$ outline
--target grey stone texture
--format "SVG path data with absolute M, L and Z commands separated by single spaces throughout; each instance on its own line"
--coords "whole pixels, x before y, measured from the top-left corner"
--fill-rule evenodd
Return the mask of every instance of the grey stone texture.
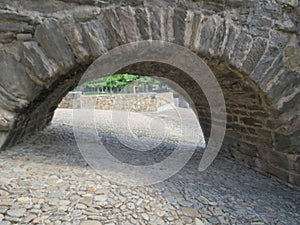
M 173 93 L 157 93 L 153 92 L 132 94 L 125 93 L 109 95 L 86 96 L 81 94 L 81 92 L 69 92 L 64 98 L 59 105 L 58 108 L 71 109 L 81 109 L 82 105 L 87 106 L 91 106 L 98 110 L 119 110 L 137 112 L 155 112 L 161 107 L 165 106 L 169 106 L 174 103 Z M 1 125 L 1 119 L 0 121 L 0 127 Z
M 141 40 L 162 40 L 172 42 L 187 47 L 204 59 L 216 76 L 223 91 L 227 107 L 227 131 L 223 146 L 223 151 L 230 151 L 233 156 L 248 166 L 278 179 L 291 186 L 300 186 L 299 163 L 300 147 L 299 133 L 300 129 L 300 59 L 299 41 L 300 37 L 300 8 L 297 0 L 237 1 L 204 0 L 194 1 L 125 1 L 121 4 L 115 1 L 71 0 L 73 1 L 51 0 L 47 2 L 6 0 L 0 3 L 0 144 L 3 148 L 12 145 L 23 137 L 45 127 L 51 120 L 53 113 L 60 101 L 70 89 L 76 86 L 81 76 L 90 64 L 102 54 L 120 45 Z M 194 81 L 181 71 L 162 65 L 145 63 L 126 68 L 122 71 L 133 72 L 143 75 L 166 77 L 181 85 L 190 96 L 194 103 L 207 141 L 210 130 L 210 111 L 205 97 Z

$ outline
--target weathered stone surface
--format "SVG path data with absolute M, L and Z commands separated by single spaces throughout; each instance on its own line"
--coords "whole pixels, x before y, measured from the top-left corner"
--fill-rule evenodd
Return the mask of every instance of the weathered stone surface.
M 46 52 L 48 56 L 52 58 L 60 67 L 60 73 L 63 74 L 69 71 L 75 64 L 74 56 L 66 40 L 65 36 L 61 30 L 60 29 L 57 23 L 53 20 L 46 20 L 43 24 L 38 26 L 35 33 L 35 38 Z
M 9 131 L 13 126 L 14 121 L 15 113 L 0 108 L 0 129 L 1 133 L 3 131 Z
M 161 32 L 161 24 L 160 13 L 161 13 L 159 9 L 154 7 L 149 7 L 151 8 L 147 8 L 146 15 L 149 14 L 149 20 L 151 31 L 151 39 L 154 40 L 161 40 L 162 35 Z
M 195 15 L 193 11 L 189 10 L 186 13 L 185 25 L 184 38 L 184 42 L 183 46 L 187 47 L 188 49 L 190 46 L 190 44 L 193 32 L 193 23 L 194 15 Z
M 289 6 L 296 7 L 298 6 L 298 0 L 279 0 L 277 1 L 283 4 L 285 4 Z
M 103 12 L 105 19 L 106 23 L 107 21 L 110 37 L 111 35 L 112 48 L 114 48 L 121 45 L 126 43 L 125 31 L 121 23 L 120 24 L 120 19 L 115 9 L 108 9 L 110 10 L 106 10 Z
M 228 33 L 226 46 L 224 51 L 223 58 L 227 61 L 229 61 L 231 55 L 234 47 L 236 43 L 238 37 L 241 31 L 240 27 L 235 26 L 231 24 L 230 24 L 228 29 Z
M 284 50 L 284 60 L 283 58 L 286 67 L 291 70 L 296 71 L 300 73 L 300 48 L 298 44 L 297 43 L 297 39 L 296 35 L 293 35 L 290 40 L 288 44 Z
M 275 81 L 274 78 L 277 77 L 273 75 L 276 74 L 278 75 L 282 70 L 284 67 L 283 59 L 283 55 L 281 54 L 277 56 L 274 62 L 274 66 L 268 69 L 265 75 L 261 78 L 258 77 L 260 76 L 257 76 L 257 79 L 260 79 L 260 84 L 261 88 L 265 91 L 269 90 L 274 82 Z
M 87 6 L 83 6 L 81 7 L 76 7 L 73 9 L 68 12 L 70 12 L 70 16 L 72 16 L 76 22 L 82 22 L 95 19 L 97 16 L 101 14 L 101 9 L 97 7 Z
M 210 53 L 212 57 L 217 58 L 223 55 L 224 49 L 225 51 L 226 41 L 226 37 L 228 30 L 227 31 L 228 24 L 226 24 L 229 22 L 219 17 L 215 17 L 216 23 L 216 31 L 214 36 L 213 39 L 210 50 Z
M 192 32 L 190 43 L 190 48 L 193 49 L 199 49 L 200 41 L 200 31 L 202 23 L 202 21 L 204 17 L 201 13 L 197 12 L 195 12 L 193 17 Z
M 266 93 L 269 97 L 275 104 L 278 103 L 278 102 L 280 98 L 289 96 L 294 90 L 292 89 L 296 88 L 296 92 L 294 94 L 295 96 L 298 92 L 298 86 L 300 83 L 300 78 L 299 80 L 300 75 L 299 73 L 292 71 L 287 71 L 279 74 L 277 78 L 276 82 L 273 83 Z M 278 104 L 279 108 L 281 108 L 283 104 Z
M 13 35 L 15 34 L 9 33 L 0 33 L 0 43 L 7 43 L 13 41 L 15 36 Z
M 180 45 L 184 45 L 184 39 L 186 19 L 186 10 L 179 9 L 175 9 L 174 12 L 173 22 L 174 32 L 174 41 L 175 43 Z
M 26 211 L 26 209 L 18 208 L 14 208 L 16 209 L 11 209 L 7 211 L 7 214 L 10 216 L 19 218 L 20 217 L 24 216 Z
M 254 69 L 262 56 L 264 53 L 268 43 L 267 40 L 259 38 L 255 39 L 254 39 L 252 47 L 247 57 L 247 58 L 243 64 L 243 71 L 248 74 L 251 74 Z
M 0 20 L 16 21 L 23 22 L 34 22 L 35 20 L 34 16 L 33 16 L 23 13 L 11 11 L 0 9 Z
M 209 17 L 205 19 L 204 18 L 203 26 L 201 30 L 200 49 L 201 54 L 202 54 L 206 56 L 210 56 L 210 52 L 209 51 L 212 46 L 212 41 L 216 31 L 216 22 L 214 17 Z
M 255 68 L 250 75 L 252 79 L 258 82 L 264 78 L 264 74 L 271 68 L 272 68 L 272 65 L 279 53 L 279 51 L 278 47 L 271 45 L 270 44 L 267 50 Z
M 84 35 L 85 38 L 91 51 L 92 55 L 94 59 L 106 52 L 112 47 L 107 28 L 107 26 L 103 21 L 99 20 L 95 20 L 93 21 L 82 24 L 82 28 Z
M 27 106 L 36 96 L 39 92 L 39 90 L 31 80 L 27 74 L 23 65 L 18 62 L 12 55 L 4 51 L 0 51 L 0 68 L 2 68 L 0 74 L 0 106 L 13 110 L 16 109 L 20 109 Z
M 166 40 L 170 42 L 173 42 L 174 40 L 174 33 L 173 22 L 174 12 L 174 8 L 168 8 L 166 15 L 167 15 L 166 23 L 167 27 L 166 25 L 167 36 Z
M 6 141 L 7 141 L 8 133 L 7 131 L 4 132 L 0 131 L 0 146 L 3 146 Z
M 147 9 L 139 8 L 137 8 L 135 12 L 137 25 L 140 34 L 142 39 L 145 40 L 149 40 L 150 38 L 150 29 L 149 25 L 151 20 L 146 16 L 144 15 L 147 15 Z
M 121 7 L 116 9 L 116 11 L 120 19 L 120 22 L 124 29 L 126 40 L 127 43 L 134 42 L 140 40 L 140 36 L 136 21 L 135 16 L 135 9 L 130 6 L 126 7 Z
M 76 146 L 72 126 L 72 110 L 58 110 L 51 126 L 36 135 L 11 149 L 1 152 L 1 182 L 0 220 L 3 214 L 3 220 L 19 220 L 19 224 L 48 223 L 53 220 L 55 224 L 66 223 L 77 224 L 89 220 L 95 220 L 103 224 L 123 223 L 129 225 L 144 221 L 143 216 L 149 223 L 158 224 L 184 224 L 184 221 L 192 223 L 200 220 L 206 225 L 209 221 L 213 223 L 232 224 L 239 223 L 243 216 L 243 223 L 252 223 L 255 217 L 255 223 L 265 224 L 263 215 L 268 215 L 268 222 L 273 223 L 284 222 L 288 224 L 297 224 L 300 219 L 298 215 L 298 192 L 253 171 L 237 163 L 226 155 L 221 154 L 207 172 L 197 173 L 198 164 L 202 154 L 202 149 L 196 150 L 194 157 L 189 162 L 177 175 L 171 177 L 166 181 L 157 184 L 138 187 L 132 187 L 110 182 L 109 176 L 104 176 L 86 166 L 85 162 Z M 107 130 L 107 126 L 114 124 L 102 118 L 110 118 L 110 112 L 97 111 L 97 125 L 106 143 L 119 152 L 120 160 L 126 159 L 128 155 L 125 149 L 121 148 L 114 136 L 103 132 Z M 26 208 L 26 215 L 19 218 L 9 217 L 6 212 L 13 208 Z M 166 112 L 154 112 L 145 118 L 145 124 L 158 116 L 166 115 Z M 154 155 L 160 157 L 164 149 L 173 149 L 172 144 L 163 144 Z M 97 195 L 108 196 L 105 204 L 93 201 Z M 299 179 L 295 173 L 288 173 L 290 183 L 295 183 Z M 189 127 L 188 134 L 194 133 L 190 125 L 191 118 L 186 118 L 183 125 Z M 84 205 L 78 202 L 87 195 L 91 198 L 90 204 Z M 83 135 L 87 132 L 84 121 L 79 127 Z M 171 118 L 179 118 L 176 114 L 161 121 L 167 121 Z M 146 127 L 139 123 L 139 128 L 145 131 Z M 145 161 L 149 159 L 148 155 L 144 156 Z M 187 109 L 178 109 L 183 113 Z M 41 203 L 42 207 L 33 207 Z M 135 118 L 142 116 L 135 114 Z M 36 194 L 32 195 L 33 188 Z M 158 126 L 164 126 L 163 122 Z M 182 123 L 177 120 L 176 124 Z M 27 203 L 32 201 L 32 205 Z M 19 177 L 23 179 L 15 179 Z
M 88 221 L 81 222 L 80 225 L 102 225 L 102 223 L 94 220 L 95 221 L 91 220 L 86 220 Z
M 55 62 L 51 61 L 47 56 L 43 49 L 40 48 L 36 42 L 24 42 L 21 49 L 22 59 L 22 63 L 27 67 L 27 71 L 32 80 L 36 82 L 38 84 L 46 88 L 50 86 L 54 80 L 54 79 L 57 74 L 59 69 Z
M 236 144 L 231 146 L 233 148 L 235 148 L 235 150 L 240 152 L 248 156 L 255 157 L 257 156 L 258 152 L 258 150 L 256 146 L 255 145 L 242 142 L 237 142 Z
M 16 37 L 17 40 L 20 41 L 28 41 L 32 40 L 33 37 L 32 34 L 28 34 L 24 33 L 25 34 L 20 33 L 22 34 L 17 34 Z
M 292 94 L 289 94 L 291 95 L 284 97 L 286 96 L 281 97 L 277 103 L 277 108 L 280 109 L 280 117 L 285 120 L 288 121 L 295 121 L 295 124 L 297 124 L 297 122 L 296 118 L 299 117 L 299 113 L 300 107 L 299 103 L 300 101 L 300 97 L 299 88 L 293 88 L 292 90 Z
M 94 109 L 105 110 L 119 110 L 137 112 L 148 112 L 157 111 L 159 107 L 169 104 L 174 103 L 174 99 L 172 93 L 148 93 L 126 94 L 105 95 L 93 96 L 85 96 L 80 93 L 82 92 L 73 92 L 66 95 L 61 102 L 58 107 L 61 108 L 76 109 L 80 109 L 84 105 L 93 105 Z M 153 99 L 151 98 L 156 97 Z
M 76 24 L 75 20 L 71 17 L 66 17 L 60 22 L 60 26 L 61 26 L 64 33 L 65 34 L 69 44 L 75 56 L 77 63 L 85 63 L 89 61 L 90 53 L 88 47 L 84 41 L 82 35 L 82 31 L 80 27 Z
M 288 155 L 284 153 L 277 151 L 268 151 L 266 154 L 265 159 L 270 163 L 275 166 L 283 169 L 287 170 L 291 169 L 289 167 L 290 163 L 288 157 Z
M 232 55 L 230 57 L 231 64 L 237 67 L 237 68 L 241 68 L 249 52 L 252 48 L 252 37 L 245 32 L 247 31 L 242 31 L 239 36 L 234 47 Z
M 0 32 L 33 32 L 33 26 L 25 24 L 26 25 L 22 24 L 2 23 L 0 25 Z

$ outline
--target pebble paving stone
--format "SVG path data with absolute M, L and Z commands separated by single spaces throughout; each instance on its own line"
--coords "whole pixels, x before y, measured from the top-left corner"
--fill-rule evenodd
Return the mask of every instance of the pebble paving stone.
M 205 171 L 200 173 L 197 168 L 203 152 L 202 148 L 197 148 L 192 158 L 180 172 L 163 182 L 153 185 L 137 187 L 126 186 L 112 182 L 109 178 L 95 172 L 84 160 L 75 142 L 72 126 L 72 111 L 60 109 L 56 113 L 52 124 L 44 130 L 15 146 L 0 153 L 0 225 L 19 224 L 80 225 L 97 225 L 168 224 L 172 225 L 191 224 L 199 225 L 218 224 L 254 225 L 263 224 L 286 225 L 300 225 L 300 192 L 292 189 L 268 178 L 235 162 L 224 153 L 220 154 L 211 166 Z M 107 140 L 107 144 L 116 149 L 124 148 L 124 152 L 120 151 L 119 156 L 127 160 L 126 148 L 120 146 L 112 132 L 108 117 L 108 112 L 100 111 L 96 114 L 103 119 L 96 122 L 100 134 Z M 166 111 L 154 114 L 148 113 L 143 115 L 143 119 L 159 118 L 172 119 L 160 115 L 173 115 Z M 164 149 L 172 148 L 172 143 L 165 142 Z M 170 154 L 163 150 L 150 153 L 155 154 Z M 142 126 L 139 131 L 143 132 Z

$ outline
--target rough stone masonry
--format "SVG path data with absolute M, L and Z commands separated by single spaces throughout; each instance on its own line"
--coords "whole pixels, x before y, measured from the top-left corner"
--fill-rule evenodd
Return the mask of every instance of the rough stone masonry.
M 1 0 L 0 5 L 0 145 L 4 148 L 12 145 L 20 140 L 23 136 L 43 128 L 51 121 L 54 111 L 67 92 L 76 86 L 80 78 L 91 63 L 104 53 L 118 46 L 135 41 L 146 40 L 161 40 L 175 43 L 190 49 L 201 57 L 215 74 L 223 90 L 226 102 L 228 117 L 227 131 L 222 149 L 231 153 L 236 159 L 252 168 L 292 186 L 300 186 L 300 39 L 300 8 L 298 0 L 219 0 L 179 1 L 164 0 L 160 1 L 141 1 L 57 0 L 42 1 L 32 0 Z M 194 81 L 178 69 L 153 62 L 147 62 L 129 66 L 121 71 L 144 75 L 165 77 L 177 83 L 189 94 L 195 105 L 205 136 L 209 138 L 210 124 L 210 111 L 205 97 Z

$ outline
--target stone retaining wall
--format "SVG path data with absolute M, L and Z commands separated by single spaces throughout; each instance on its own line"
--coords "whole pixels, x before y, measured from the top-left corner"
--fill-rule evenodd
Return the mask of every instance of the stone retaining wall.
M 165 105 L 174 103 L 173 93 L 148 93 L 126 94 L 99 95 L 95 96 L 87 96 L 83 95 L 79 92 L 71 92 L 66 95 L 58 107 L 63 108 L 76 109 L 84 107 L 92 107 L 96 109 L 103 110 L 120 110 L 136 112 L 140 112 L 157 111 L 158 108 Z

